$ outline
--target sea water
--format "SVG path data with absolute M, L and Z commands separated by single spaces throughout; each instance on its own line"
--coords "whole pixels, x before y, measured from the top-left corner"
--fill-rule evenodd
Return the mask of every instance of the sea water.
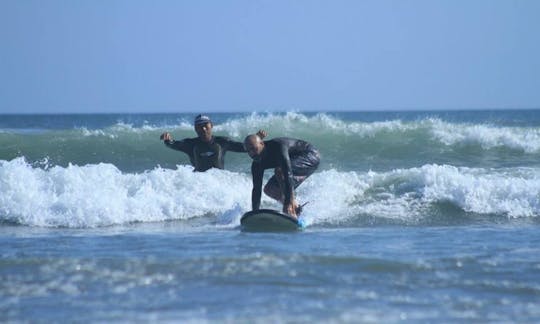
M 191 123 L 195 114 L 20 115 L 0 115 L 0 322 L 122 321 L 247 322 L 531 322 L 540 321 L 540 110 L 512 111 L 377 112 L 321 113 L 259 113 L 211 114 L 215 133 L 238 141 L 262 128 L 268 131 L 269 138 L 287 136 L 307 140 L 320 150 L 322 158 L 319 170 L 297 189 L 297 200 L 308 203 L 302 216 L 307 228 L 297 233 L 250 233 L 239 230 L 240 216 L 251 208 L 250 160 L 247 154 L 227 152 L 224 169 L 195 174 L 185 154 L 165 147 L 158 136 L 167 130 L 176 139 L 195 136 Z M 263 197 L 262 207 L 280 209 L 269 197 Z

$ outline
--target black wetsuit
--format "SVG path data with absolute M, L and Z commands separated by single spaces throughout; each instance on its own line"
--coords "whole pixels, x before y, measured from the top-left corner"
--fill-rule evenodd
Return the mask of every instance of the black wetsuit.
M 198 138 L 188 138 L 177 141 L 164 141 L 165 145 L 170 148 L 184 152 L 188 155 L 191 163 L 195 169 L 194 171 L 205 171 L 211 168 L 215 168 L 224 169 L 224 156 L 227 151 L 240 152 L 245 152 L 245 150 L 242 143 L 233 141 L 227 137 L 219 136 L 213 136 L 210 142 L 205 142 Z
M 298 186 L 317 169 L 320 161 L 320 154 L 311 144 L 305 141 L 291 138 L 276 138 L 268 141 L 264 141 L 265 145 L 259 159 L 254 160 L 251 167 L 253 181 L 252 200 L 252 206 L 253 210 L 259 209 L 260 205 L 262 185 L 264 170 L 272 168 L 280 168 L 282 176 L 276 174 L 270 178 L 264 190 L 272 191 L 279 190 L 279 195 L 283 194 L 283 204 L 290 204 L 294 189 Z

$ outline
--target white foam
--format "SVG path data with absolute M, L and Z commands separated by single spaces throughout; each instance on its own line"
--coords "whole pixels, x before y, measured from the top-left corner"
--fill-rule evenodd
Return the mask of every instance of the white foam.
M 245 174 L 239 174 L 222 170 L 213 170 L 203 173 L 194 173 L 192 167 L 180 165 L 176 171 L 158 168 L 141 174 L 126 174 L 119 171 L 113 164 L 102 164 L 81 166 L 71 165 L 65 168 L 56 166 L 47 170 L 31 167 L 22 157 L 10 161 L 0 161 L 0 219 L 12 221 L 22 224 L 36 226 L 95 227 L 139 221 L 145 222 L 193 218 L 209 214 L 223 214 L 240 206 L 240 211 L 247 211 L 250 206 L 251 179 Z
M 503 214 L 514 217 L 540 216 L 540 174 L 537 169 L 522 168 L 518 169 L 488 170 L 484 169 L 462 168 L 447 166 L 428 165 L 414 170 L 425 184 L 422 192 L 424 201 L 449 201 L 468 211 L 483 214 Z
M 489 169 L 459 168 L 447 165 L 426 165 L 419 168 L 401 169 L 381 173 L 371 172 L 366 173 L 326 171 L 315 174 L 299 187 L 298 196 L 303 200 L 312 202 L 306 206 L 304 217 L 308 224 L 326 222 L 338 224 L 360 215 L 407 221 L 415 221 L 421 218 L 430 217 L 429 209 L 434 203 L 449 202 L 467 212 L 502 215 L 515 218 L 540 216 L 540 173 L 539 169 L 519 168 L 495 170 Z
M 338 223 L 348 219 L 356 215 L 358 211 L 356 207 L 357 199 L 364 196 L 364 192 L 369 188 L 369 184 L 364 177 L 355 172 L 339 172 L 335 170 L 328 170 L 313 175 L 304 182 L 298 189 L 297 198 L 300 203 L 308 202 L 302 217 L 307 225 L 323 222 Z
M 255 113 L 242 117 L 229 119 L 225 121 L 214 125 L 214 133 L 223 134 L 237 139 L 241 139 L 248 134 L 253 133 L 260 129 L 268 130 L 271 138 L 279 135 L 288 136 L 292 134 L 305 133 L 345 136 L 357 136 L 361 138 L 372 138 L 382 134 L 390 133 L 399 136 L 406 136 L 403 132 L 417 131 L 424 132 L 426 137 L 447 146 L 462 145 L 479 145 L 485 149 L 504 147 L 523 151 L 527 153 L 535 153 L 540 152 L 540 129 L 533 127 L 506 127 L 483 124 L 455 123 L 443 121 L 437 118 L 429 118 L 413 121 L 403 121 L 399 119 L 373 122 L 348 121 L 323 113 L 308 116 L 297 112 L 288 112 L 283 114 L 271 113 Z M 175 125 L 152 125 L 146 122 L 141 126 L 136 127 L 131 124 L 118 121 L 115 125 L 102 129 L 90 130 L 84 127 L 80 128 L 83 136 L 103 136 L 116 139 L 120 134 L 129 133 L 143 134 L 158 131 L 193 131 L 193 127 L 190 122 L 183 120 Z
M 536 128 L 518 127 L 503 127 L 478 124 L 454 124 L 441 121 L 437 119 L 430 119 L 425 122 L 432 124 L 430 128 L 434 137 L 446 145 L 465 144 L 476 144 L 480 145 L 484 148 L 507 147 L 522 150 L 528 153 L 532 153 L 540 151 L 540 129 Z
M 123 173 L 111 164 L 41 168 L 30 165 L 21 157 L 10 161 L 0 161 L 0 220 L 35 226 L 93 227 L 134 222 L 146 222 L 189 219 L 205 216 L 212 216 L 205 222 L 209 225 L 230 227 L 239 225 L 240 216 L 251 208 L 251 178 L 249 174 L 213 169 L 203 173 L 194 173 L 191 166 L 180 166 L 175 170 L 158 168 L 139 174 Z M 355 218 L 367 216 L 412 221 L 430 216 L 429 209 L 434 203 L 449 202 L 467 212 L 503 215 L 510 217 L 535 217 L 540 215 L 540 170 L 532 168 L 493 169 L 471 168 L 462 168 L 446 165 L 425 165 L 419 168 L 399 169 L 388 172 L 341 172 L 334 170 L 325 170 L 315 173 L 298 188 L 297 195 L 298 202 L 309 202 L 302 217 L 308 225 L 327 223 L 339 224 Z M 280 205 L 263 195 L 262 207 L 279 209 Z
M 215 126 L 214 131 L 226 132 L 229 136 L 240 137 L 253 133 L 260 129 L 271 129 L 275 132 L 281 134 L 289 134 L 302 128 L 312 130 L 316 132 L 324 131 L 342 135 L 350 135 L 373 136 L 378 132 L 392 130 L 404 130 L 414 128 L 414 125 L 408 125 L 399 120 L 367 123 L 363 122 L 347 122 L 323 113 L 319 113 L 310 117 L 300 113 L 294 112 L 288 112 L 284 114 L 263 114 L 253 113 L 249 116 L 230 120 Z
M 508 147 L 530 153 L 540 152 L 540 129 L 532 127 L 505 127 L 490 125 L 446 122 L 436 118 L 427 118 L 416 121 L 403 121 L 398 119 L 386 121 L 369 122 L 347 121 L 321 113 L 309 117 L 300 113 L 288 112 L 284 114 L 261 114 L 253 113 L 246 117 L 230 120 L 215 126 L 216 131 L 224 132 L 233 137 L 242 137 L 249 133 L 253 133 L 261 128 L 270 129 L 279 134 L 289 134 L 302 128 L 315 131 L 348 136 L 374 137 L 382 133 L 400 133 L 410 131 L 425 131 L 429 136 L 445 145 L 465 145 L 476 144 L 488 149 L 499 147 Z
M 117 138 L 117 136 L 118 135 L 107 132 L 106 131 L 101 129 L 91 130 L 85 127 L 81 127 L 83 128 L 79 128 L 79 129 L 83 136 L 88 137 L 96 137 L 103 136 L 111 138 Z
M 75 129 L 80 132 L 82 136 L 87 137 L 106 137 L 114 139 L 124 134 L 145 134 L 151 132 L 169 130 L 187 130 L 192 131 L 193 127 L 190 123 L 183 121 L 176 125 L 166 125 L 162 126 L 152 125 L 145 121 L 142 126 L 135 126 L 132 124 L 119 121 L 117 123 L 111 126 L 101 129 L 89 129 L 86 127 L 79 127 Z

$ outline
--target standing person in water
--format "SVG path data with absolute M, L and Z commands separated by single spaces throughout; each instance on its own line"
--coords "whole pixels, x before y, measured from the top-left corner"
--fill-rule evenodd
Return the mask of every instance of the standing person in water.
M 296 202 L 294 191 L 300 184 L 316 170 L 320 162 L 320 153 L 309 143 L 302 140 L 284 137 L 264 141 L 257 134 L 246 136 L 244 143 L 245 148 L 249 155 L 253 159 L 251 170 L 253 182 L 252 197 L 252 209 L 257 210 L 260 208 L 261 192 L 264 170 L 274 168 L 274 174 L 269 180 L 264 188 L 265 194 L 278 201 L 283 202 L 283 212 L 295 217 L 301 213 L 302 207 Z
M 167 132 L 163 133 L 160 137 L 166 146 L 172 149 L 184 152 L 188 155 L 191 163 L 195 167 L 194 171 L 203 172 L 211 168 L 215 168 L 224 169 L 224 159 L 226 151 L 241 152 L 246 152 L 242 143 L 233 141 L 227 137 L 221 136 L 214 136 L 212 133 L 213 124 L 210 118 L 205 115 L 197 115 L 194 120 L 194 129 L 198 136 L 195 138 L 187 138 L 180 140 L 173 140 L 171 134 Z M 266 136 L 265 131 L 259 131 L 259 136 Z

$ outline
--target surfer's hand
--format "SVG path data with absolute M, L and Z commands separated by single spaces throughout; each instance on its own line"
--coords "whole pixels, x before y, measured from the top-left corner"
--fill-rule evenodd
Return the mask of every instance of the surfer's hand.
M 170 133 L 166 132 L 162 134 L 161 133 L 160 139 L 164 141 L 171 141 L 172 139 L 172 135 L 171 137 Z
M 259 130 L 256 134 L 260 139 L 264 139 L 268 135 L 266 131 L 264 130 Z
M 283 210 L 283 212 L 288 214 L 294 217 L 296 217 L 296 212 L 295 208 L 294 203 L 289 203 L 291 204 L 284 205 Z

